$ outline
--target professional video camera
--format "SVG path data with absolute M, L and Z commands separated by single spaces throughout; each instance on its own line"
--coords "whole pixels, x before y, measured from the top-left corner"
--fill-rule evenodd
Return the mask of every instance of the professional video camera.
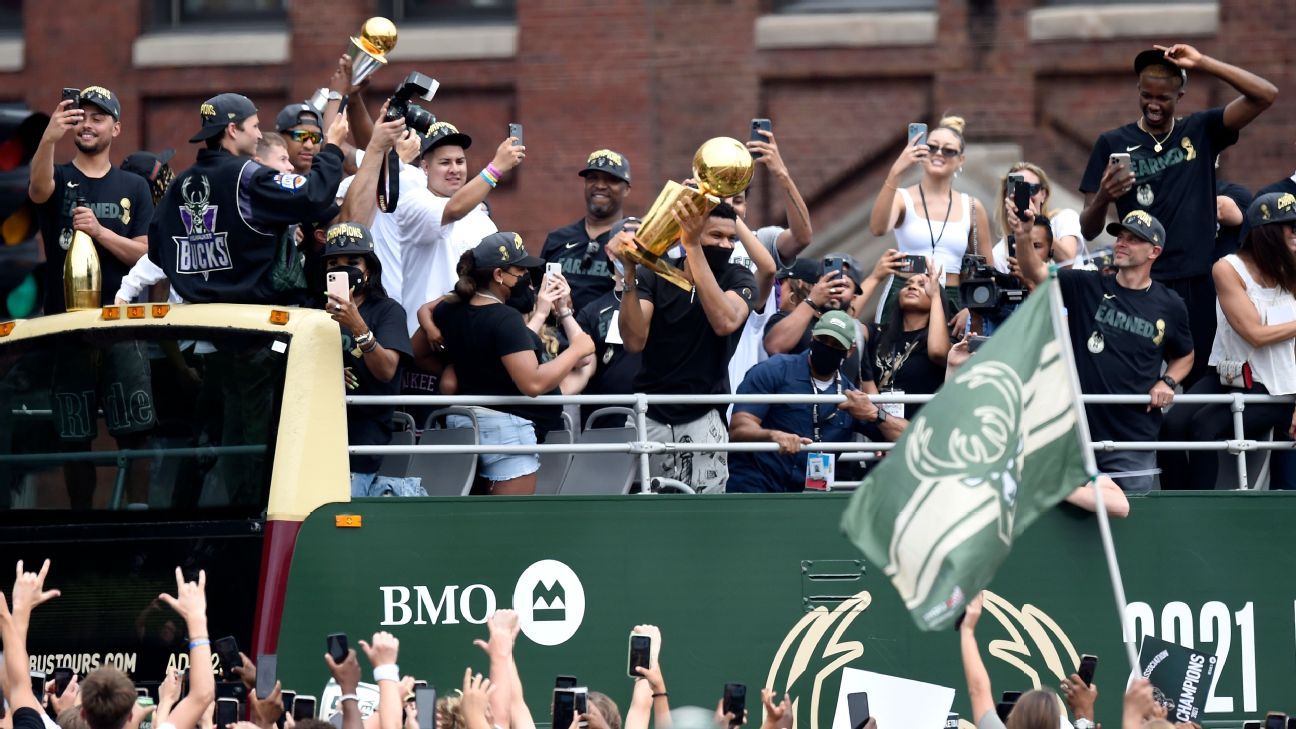
M 387 102 L 387 110 L 383 121 L 396 121 L 404 117 L 407 127 L 425 136 L 436 119 L 432 114 L 420 106 L 410 103 L 413 98 L 417 97 L 427 101 L 432 99 L 439 87 L 439 81 L 418 72 L 412 72 L 399 86 Z
M 1021 280 L 1014 276 L 1002 273 L 987 264 L 984 256 L 974 255 L 965 255 L 962 260 L 960 276 L 959 291 L 963 305 L 972 312 L 998 322 L 1011 312 L 1011 308 L 1023 301 L 1027 291 Z

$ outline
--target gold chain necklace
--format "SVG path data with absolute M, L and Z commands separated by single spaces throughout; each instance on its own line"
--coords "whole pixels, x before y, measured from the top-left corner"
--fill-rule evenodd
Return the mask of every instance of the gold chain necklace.
M 1159 153 L 1163 150 L 1163 145 L 1173 133 L 1176 121 L 1172 116 L 1172 126 L 1163 139 L 1158 140 L 1152 132 L 1145 127 L 1142 117 L 1138 121 L 1138 125 L 1140 129 L 1146 133 L 1153 139 L 1155 143 L 1153 148 L 1155 152 Z

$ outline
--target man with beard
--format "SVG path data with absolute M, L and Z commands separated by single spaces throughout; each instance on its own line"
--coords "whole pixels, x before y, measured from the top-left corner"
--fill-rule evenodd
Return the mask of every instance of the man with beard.
M 1133 210 L 1143 210 L 1166 225 L 1166 239 L 1170 242 L 1152 268 L 1152 277 L 1181 296 L 1187 307 L 1196 352 L 1209 352 L 1215 332 L 1215 291 L 1211 275 L 1217 227 L 1215 160 L 1221 151 L 1237 142 L 1240 131 L 1273 103 L 1278 91 L 1272 83 L 1252 73 L 1200 53 L 1190 45 L 1178 44 L 1167 47 L 1156 46 L 1137 55 L 1133 64 L 1138 81 L 1140 116 L 1135 122 L 1101 133 L 1094 146 L 1080 186 L 1087 200 L 1080 221 L 1085 238 L 1091 240 L 1101 232 L 1113 203 L 1121 220 Z M 1175 118 L 1176 105 L 1184 94 L 1189 70 L 1199 71 L 1226 82 L 1241 94 L 1227 105 Z M 1208 359 L 1202 355 L 1183 384 L 1188 387 L 1204 372 Z M 1128 166 L 1111 164 L 1113 154 L 1128 157 Z
M 622 218 L 622 207 L 630 188 L 630 166 L 627 157 L 611 150 L 601 149 L 590 154 L 584 167 L 579 174 L 584 178 L 585 215 L 582 219 L 549 233 L 543 245 L 541 257 L 547 262 L 561 262 L 564 276 L 570 285 L 574 309 L 580 311 L 595 299 L 612 291 L 613 283 L 608 259 L 603 250 L 610 240 L 612 226 Z
M 304 175 L 309 173 L 315 156 L 319 152 L 323 137 L 323 130 L 319 114 L 309 105 L 302 102 L 285 106 L 276 117 L 276 130 L 284 140 L 293 171 Z
M 62 282 L 65 256 L 76 230 L 86 232 L 94 241 L 102 272 L 101 304 L 112 304 L 122 278 L 147 250 L 147 230 L 155 208 L 147 180 L 121 170 L 110 163 L 111 142 L 120 132 L 121 105 L 113 92 L 97 85 L 83 89 L 76 99 L 62 100 L 53 114 L 30 164 L 29 197 L 37 206 L 46 259 L 44 310 L 47 315 L 66 311 Z M 57 143 L 72 131 L 77 151 L 71 162 L 54 165 L 54 153 Z M 74 207 L 77 197 L 86 199 L 87 207 Z
M 681 241 L 685 253 L 679 272 L 693 285 L 686 291 L 625 256 L 633 235 L 623 230 L 612 243 L 613 251 L 622 258 L 626 276 L 619 314 L 619 331 L 627 352 L 642 352 L 642 366 L 634 382 L 635 391 L 647 393 L 700 395 L 729 393 L 728 364 L 757 298 L 756 278 L 744 266 L 728 262 L 738 237 L 736 211 L 727 203 L 720 203 L 708 214 L 701 213 L 691 199 L 683 198 L 672 211 L 681 226 Z M 694 443 L 727 443 L 729 431 L 722 416 L 724 405 L 649 405 L 647 437 L 651 441 Z M 723 492 L 728 476 L 726 452 L 687 452 L 652 455 L 651 472 L 686 483 L 699 492 Z

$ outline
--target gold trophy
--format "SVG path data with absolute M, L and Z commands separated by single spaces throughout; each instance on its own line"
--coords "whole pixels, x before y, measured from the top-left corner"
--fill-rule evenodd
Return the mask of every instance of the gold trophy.
M 102 274 L 100 262 L 93 239 L 84 231 L 75 230 L 65 258 L 64 269 L 64 281 L 65 307 L 67 311 L 73 311 L 99 308 L 101 304 Z M 75 207 L 88 207 L 85 197 L 78 195 L 75 202 Z
M 397 29 L 390 19 L 382 17 L 370 17 L 362 26 L 359 37 L 351 37 L 351 47 L 349 51 L 353 62 L 352 84 L 357 85 L 366 79 L 387 62 L 386 54 L 393 50 L 397 41 Z
M 698 190 L 673 181 L 668 181 L 645 216 L 634 238 L 634 243 L 625 250 L 627 257 L 650 269 L 659 276 L 685 290 L 690 290 L 692 285 L 664 255 L 681 236 L 680 226 L 671 213 L 676 202 L 685 197 L 690 197 L 703 214 L 709 213 L 724 198 L 731 197 L 746 189 L 753 177 L 754 165 L 750 152 L 740 141 L 727 137 L 716 137 L 705 142 L 696 152 L 693 162 L 693 179 L 698 183 Z

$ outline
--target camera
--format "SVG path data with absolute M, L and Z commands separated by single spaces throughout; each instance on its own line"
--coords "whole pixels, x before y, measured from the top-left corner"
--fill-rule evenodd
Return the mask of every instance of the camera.
M 1002 273 L 987 264 L 983 256 L 965 255 L 962 260 L 959 288 L 959 292 L 964 306 L 974 313 L 996 320 L 1003 318 L 1009 312 L 1004 309 L 1022 303 L 1027 292 L 1021 280 L 1014 276 Z
M 418 72 L 412 72 L 402 82 L 387 102 L 387 110 L 383 121 L 394 121 L 404 118 L 407 127 L 425 136 L 436 121 L 435 117 L 425 109 L 410 102 L 416 97 L 430 102 L 439 87 L 439 83 L 434 79 Z

